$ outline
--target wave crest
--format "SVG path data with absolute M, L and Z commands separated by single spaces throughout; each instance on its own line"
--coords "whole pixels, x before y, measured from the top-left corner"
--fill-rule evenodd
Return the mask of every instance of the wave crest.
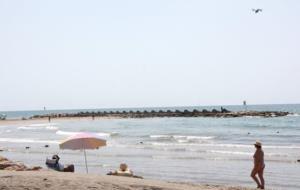
M 159 142 L 162 141 L 167 141 L 181 143 L 204 143 L 215 138 L 214 136 L 199 136 L 181 135 L 150 135 L 150 139 L 152 139 Z
M 75 135 L 80 133 L 82 132 L 78 132 L 66 131 L 59 130 L 55 133 L 58 135 L 66 136 L 70 136 Z M 94 134 L 101 137 L 108 137 L 117 135 L 118 134 L 114 132 L 112 133 L 106 133 L 100 132 L 102 133 L 98 132 L 100 133 L 95 133 L 91 132 Z
M 19 130 L 56 130 L 60 129 L 58 128 L 56 123 L 43 123 L 41 124 L 32 124 L 23 126 L 16 128 Z

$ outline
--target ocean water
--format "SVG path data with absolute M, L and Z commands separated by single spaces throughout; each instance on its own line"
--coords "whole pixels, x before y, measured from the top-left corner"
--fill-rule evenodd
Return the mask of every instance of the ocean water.
M 266 186 L 275 189 L 300 189 L 300 163 L 296 161 L 300 159 L 300 105 L 262 105 L 258 106 L 248 106 L 247 110 L 259 110 L 288 111 L 294 113 L 285 117 L 262 118 L 258 117 L 226 118 L 157 118 L 135 119 L 92 119 L 53 121 L 49 123 L 43 123 L 27 125 L 23 124 L 5 126 L 0 124 L 0 146 L 3 150 L 0 154 L 14 160 L 18 160 L 30 165 L 36 165 L 45 166 L 45 159 L 55 154 L 60 154 L 61 162 L 66 164 L 74 163 L 76 172 L 85 172 L 83 151 L 59 150 L 58 143 L 69 136 L 83 131 L 96 133 L 107 141 L 107 146 L 96 150 L 87 150 L 87 156 L 90 173 L 105 174 L 110 171 L 117 169 L 120 163 L 126 162 L 135 173 L 150 179 L 159 179 L 171 181 L 249 186 L 255 187 L 254 181 L 249 177 L 253 164 L 252 156 L 255 150 L 252 144 L 257 140 L 262 140 L 266 165 L 265 174 Z M 48 112 L 62 113 L 69 112 L 77 112 L 83 110 L 57 110 L 53 111 L 39 111 L 5 112 L 8 118 L 20 118 Z M 203 109 L 221 108 L 219 107 L 183 107 L 179 108 L 144 108 L 148 110 Z M 230 110 L 244 110 L 242 106 L 222 106 Z M 46 143 L 51 147 L 45 148 Z M 30 145 L 30 149 L 24 148 Z

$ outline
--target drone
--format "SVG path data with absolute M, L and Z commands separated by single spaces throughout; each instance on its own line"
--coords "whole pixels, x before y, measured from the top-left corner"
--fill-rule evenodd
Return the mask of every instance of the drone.
M 252 9 L 253 13 L 254 11 L 256 15 L 257 13 L 262 12 L 262 9 Z

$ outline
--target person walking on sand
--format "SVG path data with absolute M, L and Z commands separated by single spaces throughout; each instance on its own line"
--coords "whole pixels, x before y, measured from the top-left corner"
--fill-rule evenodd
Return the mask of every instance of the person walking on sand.
M 257 141 L 256 142 L 254 145 L 256 149 L 255 154 L 253 156 L 254 162 L 254 166 L 251 173 L 251 176 L 256 183 L 257 184 L 257 188 L 264 189 L 264 185 L 265 185 L 263 174 L 265 166 L 264 159 L 264 153 L 262 149 L 262 145 L 261 142 Z M 257 176 L 257 173 L 259 178 L 258 180 Z

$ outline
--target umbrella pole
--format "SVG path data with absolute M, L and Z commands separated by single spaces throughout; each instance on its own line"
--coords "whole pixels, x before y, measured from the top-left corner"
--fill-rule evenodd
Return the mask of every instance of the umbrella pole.
M 86 152 L 84 147 L 84 151 L 85 161 L 86 171 L 88 174 L 88 166 L 87 165 Z

